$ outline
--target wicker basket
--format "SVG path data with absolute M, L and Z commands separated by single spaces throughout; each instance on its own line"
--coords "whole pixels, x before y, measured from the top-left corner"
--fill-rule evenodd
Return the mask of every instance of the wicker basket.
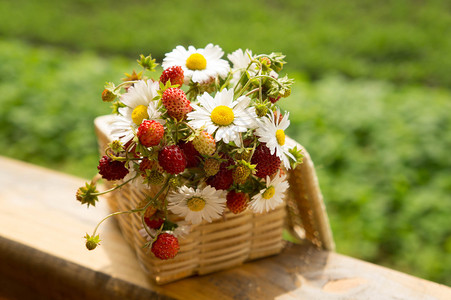
M 334 245 L 328 221 L 313 165 L 307 152 L 304 150 L 304 163 L 295 169 L 288 172 L 290 187 L 285 203 L 269 213 L 255 214 L 248 210 L 237 215 L 226 210 L 223 218 L 211 223 L 204 222 L 192 227 L 186 238 L 180 239 L 180 251 L 174 259 L 165 261 L 155 258 L 148 250 L 141 247 L 147 241 L 139 232 L 142 227 L 141 218 L 136 214 L 122 215 L 118 216 L 119 224 L 127 242 L 133 247 L 140 262 L 151 278 L 159 284 L 163 284 L 196 274 L 205 274 L 239 265 L 247 261 L 276 254 L 283 249 L 282 233 L 284 228 L 289 228 L 301 239 L 307 239 L 319 247 L 333 251 Z M 129 210 L 138 207 L 141 201 L 148 195 L 153 195 L 157 192 L 144 186 L 127 185 L 109 195 L 108 202 L 113 211 Z M 109 123 L 112 116 L 104 116 L 96 119 L 95 124 L 101 153 L 111 140 L 109 133 Z M 185 222 L 174 215 L 169 215 L 171 221 Z M 296 143 L 288 138 L 289 143 Z

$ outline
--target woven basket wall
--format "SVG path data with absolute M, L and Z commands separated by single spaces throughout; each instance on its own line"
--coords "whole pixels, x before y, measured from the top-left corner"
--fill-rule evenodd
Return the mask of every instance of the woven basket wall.
M 234 214 L 226 210 L 223 218 L 210 223 L 205 222 L 191 227 L 190 233 L 184 239 L 179 239 L 180 251 L 174 259 L 164 261 L 154 257 L 148 249 L 141 248 L 147 241 L 139 232 L 142 228 L 141 218 L 136 214 L 119 215 L 118 219 L 121 230 L 125 238 L 135 251 L 140 262 L 151 278 L 160 284 L 166 283 L 196 274 L 205 274 L 239 265 L 246 261 L 276 254 L 282 251 L 283 247 L 282 233 L 284 228 L 289 228 L 299 239 L 306 239 L 319 247 L 333 251 L 334 245 L 328 221 L 313 165 L 307 152 L 304 150 L 304 162 L 294 170 L 288 171 L 288 178 L 290 186 L 285 203 L 269 213 L 255 214 L 248 210 L 240 214 Z M 141 186 L 129 184 L 110 194 L 108 201 L 112 211 L 122 211 L 138 208 L 147 195 L 155 195 L 157 191 Z M 109 124 L 112 116 L 104 116 L 96 119 L 95 123 L 101 154 L 111 140 L 109 133 Z M 179 222 L 185 222 L 180 218 L 170 213 L 169 220 Z M 287 138 L 287 143 L 296 144 L 293 140 Z

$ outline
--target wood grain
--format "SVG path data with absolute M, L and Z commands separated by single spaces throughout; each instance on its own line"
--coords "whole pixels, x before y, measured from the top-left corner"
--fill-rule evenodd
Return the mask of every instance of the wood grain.
M 127 246 L 114 221 L 107 222 L 100 230 L 102 244 L 94 251 L 87 251 L 84 247 L 83 234 L 91 231 L 99 219 L 109 212 L 104 202 L 99 203 L 98 207 L 87 209 L 78 204 L 74 196 L 75 191 L 85 180 L 9 159 L 0 156 L 0 298 L 17 299 L 256 299 L 451 299 L 451 288 L 335 253 L 317 249 L 310 244 L 295 245 L 289 243 L 282 254 L 248 263 L 241 266 L 205 276 L 196 276 L 159 287 L 148 280 L 138 263 L 133 251 Z

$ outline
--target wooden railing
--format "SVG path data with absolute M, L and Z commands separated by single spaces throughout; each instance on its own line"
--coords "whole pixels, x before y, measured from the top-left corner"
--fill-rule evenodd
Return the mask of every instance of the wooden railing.
M 90 232 L 99 220 L 109 212 L 106 204 L 101 201 L 95 209 L 88 209 L 77 202 L 74 195 L 77 188 L 85 183 L 82 179 L 7 158 L 0 157 L 0 299 L 209 299 L 423 299 L 451 299 L 451 288 L 332 252 L 320 250 L 307 243 L 300 245 L 288 244 L 282 254 L 248 263 L 238 267 L 209 275 L 192 277 L 159 287 L 148 280 L 138 264 L 133 252 L 124 241 L 114 221 L 106 222 L 100 230 L 102 241 L 100 246 L 92 252 L 85 249 L 83 235 Z

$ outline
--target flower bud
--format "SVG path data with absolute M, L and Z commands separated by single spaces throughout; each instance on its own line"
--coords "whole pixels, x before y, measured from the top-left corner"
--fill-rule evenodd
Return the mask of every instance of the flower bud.
M 145 56 L 141 54 L 139 59 L 137 61 L 142 67 L 151 71 L 154 71 L 156 66 L 158 65 L 155 61 L 155 59 L 152 59 L 151 55 L 147 56 Z
M 102 100 L 105 102 L 111 102 L 115 100 L 116 96 L 114 93 L 107 89 L 103 89 L 105 90 L 102 93 Z
M 84 238 L 86 239 L 86 244 L 85 244 L 87 249 L 90 250 L 94 250 L 100 243 L 100 239 L 99 235 L 93 236 L 91 236 L 87 234 L 86 235 Z
M 266 105 L 262 104 L 260 104 L 255 107 L 255 111 L 258 117 L 262 117 L 266 115 L 268 113 L 268 109 Z
M 78 188 L 77 192 L 76 193 L 76 199 L 82 203 L 80 204 L 87 204 L 89 208 L 89 205 L 95 206 L 96 201 L 98 201 L 98 199 L 97 195 L 92 195 L 98 193 L 98 190 L 96 190 L 96 185 L 93 183 L 85 183 L 87 184 L 83 187 Z
M 261 56 L 260 61 L 262 65 L 262 70 L 264 71 L 268 71 L 270 69 L 271 65 L 271 60 L 267 57 L 262 57 Z

